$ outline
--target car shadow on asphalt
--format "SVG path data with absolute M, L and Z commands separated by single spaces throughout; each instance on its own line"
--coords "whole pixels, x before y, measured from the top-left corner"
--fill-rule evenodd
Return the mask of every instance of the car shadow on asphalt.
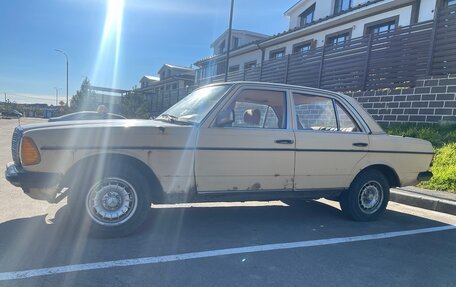
M 423 228 L 442 225 L 442 222 L 390 210 L 377 222 L 356 222 L 346 219 L 338 208 L 316 201 L 297 201 L 287 201 L 287 204 L 250 206 L 242 204 L 224 207 L 207 205 L 201 207 L 187 206 L 172 206 L 151 208 L 148 218 L 139 231 L 127 237 L 107 239 L 94 238 L 88 235 L 85 227 L 69 225 L 69 213 L 65 205 L 57 212 L 54 222 L 50 225 L 45 219 L 46 215 L 11 220 L 0 224 L 0 249 L 3 254 L 0 258 L 0 272 L 22 270 L 72 264 L 164 255 L 236 247 L 353 236 Z

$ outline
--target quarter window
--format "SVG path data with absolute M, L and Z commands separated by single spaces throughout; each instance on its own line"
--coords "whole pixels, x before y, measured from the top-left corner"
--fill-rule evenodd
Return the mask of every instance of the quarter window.
M 286 126 L 286 93 L 278 91 L 256 90 L 250 89 L 241 91 L 228 105 L 223 111 L 228 111 L 234 113 L 234 121 L 229 127 L 255 128 L 276 129 L 284 129 Z
M 339 103 L 337 103 L 336 106 L 337 113 L 338 117 L 339 127 L 339 131 L 346 132 L 360 132 L 360 130 L 358 126 L 353 119 Z

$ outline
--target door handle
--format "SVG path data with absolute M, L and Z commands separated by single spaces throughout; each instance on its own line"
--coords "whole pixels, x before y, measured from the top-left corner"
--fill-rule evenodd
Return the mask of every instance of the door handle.
M 368 146 L 368 143 L 364 143 L 360 142 L 358 143 L 354 143 L 351 145 L 358 147 L 364 147 Z
M 275 140 L 275 143 L 280 144 L 293 144 L 294 142 L 293 140 L 283 139 L 279 140 Z

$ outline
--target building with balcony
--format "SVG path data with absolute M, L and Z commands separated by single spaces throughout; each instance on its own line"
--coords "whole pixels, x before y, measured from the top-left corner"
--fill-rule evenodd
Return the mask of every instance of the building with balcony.
M 434 19 L 435 10 L 439 6 L 446 6 L 454 4 L 455 0 L 323 0 L 300 0 L 283 14 L 289 19 L 289 29 L 281 33 L 253 41 L 237 47 L 233 46 L 230 55 L 229 72 L 236 72 L 250 69 L 263 64 L 264 61 L 269 60 L 279 59 L 291 54 L 304 53 L 325 45 L 342 45 L 352 38 L 358 38 L 366 35 L 382 33 L 393 31 L 398 28 Z M 194 64 L 199 67 L 197 74 L 198 83 L 214 82 L 213 78 L 221 78 L 225 72 L 226 58 L 226 52 L 219 40 L 227 33 L 225 32 L 210 46 L 214 48 L 214 55 L 200 60 Z

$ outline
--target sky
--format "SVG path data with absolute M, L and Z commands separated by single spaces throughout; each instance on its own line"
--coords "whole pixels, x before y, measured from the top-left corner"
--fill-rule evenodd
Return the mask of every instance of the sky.
M 59 100 L 65 100 L 66 94 L 65 56 L 54 49 L 60 49 L 66 52 L 69 58 L 69 92 L 70 98 L 79 88 L 84 77 L 88 77 L 92 85 L 126 89 L 130 89 L 137 84 L 143 75 L 155 75 L 164 63 L 188 66 L 200 59 L 211 55 L 210 45 L 228 26 L 230 0 L 12 0 L 0 0 L 0 101 L 4 101 L 5 91 L 9 100 L 18 102 L 55 104 L 55 93 L 58 88 Z M 298 0 L 235 0 L 233 29 L 244 29 L 271 35 L 287 30 L 289 20 L 282 14 Z

